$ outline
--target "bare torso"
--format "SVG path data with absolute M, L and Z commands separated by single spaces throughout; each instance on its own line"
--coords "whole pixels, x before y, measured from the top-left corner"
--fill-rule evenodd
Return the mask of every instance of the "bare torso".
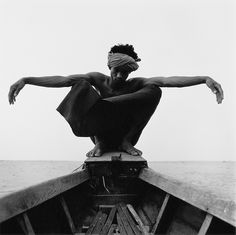
M 109 76 L 103 75 L 103 77 L 99 77 L 96 79 L 95 77 L 93 85 L 100 95 L 104 98 L 112 97 L 121 95 L 126 94 L 132 93 L 142 88 L 144 84 L 144 79 L 142 78 L 132 78 L 125 81 L 120 82 L 117 86 L 113 87 L 111 82 L 110 81 L 111 78 Z

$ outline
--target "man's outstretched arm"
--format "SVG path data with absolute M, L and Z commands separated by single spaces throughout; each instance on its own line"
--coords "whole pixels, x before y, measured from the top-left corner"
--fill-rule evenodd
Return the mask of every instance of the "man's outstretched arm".
M 211 78 L 207 76 L 174 76 L 170 77 L 153 77 L 149 79 L 147 79 L 146 83 L 152 83 L 156 84 L 161 87 L 185 87 L 192 86 L 200 84 L 206 84 L 216 96 L 218 104 L 219 103 L 221 103 L 224 98 L 223 89 L 222 91 L 221 85 Z
M 53 87 L 57 88 L 62 87 L 66 87 L 73 86 L 78 80 L 83 79 L 87 80 L 89 82 L 93 85 L 94 85 L 94 81 L 98 78 L 98 79 L 102 77 L 102 74 L 94 72 L 93 73 L 64 76 L 53 76 L 33 77 L 26 77 L 19 80 L 12 85 L 11 85 L 8 96 L 9 102 L 10 104 L 14 104 L 15 100 L 16 102 L 16 97 L 19 93 L 22 88 L 27 84 L 39 86 L 48 87 Z

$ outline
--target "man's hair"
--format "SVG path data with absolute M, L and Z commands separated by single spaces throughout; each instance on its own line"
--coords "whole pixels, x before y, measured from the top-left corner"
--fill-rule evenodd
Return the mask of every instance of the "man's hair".
M 113 46 L 110 51 L 109 53 L 120 53 L 125 54 L 131 56 L 134 60 L 139 61 L 141 61 L 140 57 L 139 59 L 137 54 L 134 50 L 134 49 L 133 45 L 125 44 L 127 45 L 122 44 L 118 44 L 118 45 Z

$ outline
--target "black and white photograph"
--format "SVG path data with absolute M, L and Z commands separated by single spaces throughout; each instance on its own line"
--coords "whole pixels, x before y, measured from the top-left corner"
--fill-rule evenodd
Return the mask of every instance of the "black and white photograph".
M 236 2 L 232 0 L 69 0 L 0 0 L 0 113 L 0 234 L 64 234 L 83 235 L 81 234 L 162 235 L 236 235 L 236 15 Z

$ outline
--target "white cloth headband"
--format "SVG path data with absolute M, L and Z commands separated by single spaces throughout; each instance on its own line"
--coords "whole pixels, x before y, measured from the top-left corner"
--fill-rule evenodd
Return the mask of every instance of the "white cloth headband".
M 125 67 L 123 68 L 131 72 L 137 70 L 139 66 L 135 60 L 130 56 L 125 54 L 119 53 L 109 53 L 108 56 L 108 66 L 109 68 L 123 66 Z

